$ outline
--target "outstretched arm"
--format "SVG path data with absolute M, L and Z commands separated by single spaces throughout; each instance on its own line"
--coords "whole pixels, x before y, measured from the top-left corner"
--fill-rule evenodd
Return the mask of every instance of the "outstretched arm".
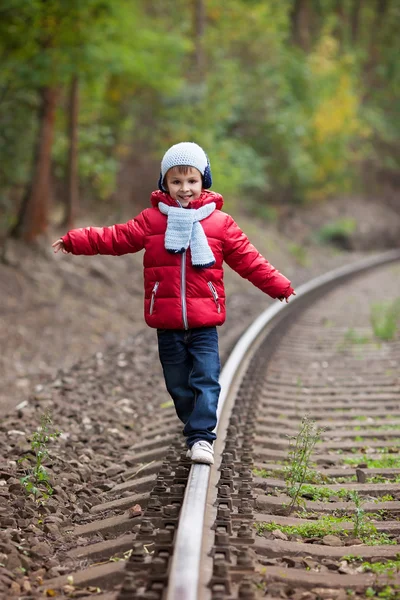
M 254 285 L 273 298 L 288 301 L 289 296 L 295 293 L 289 280 L 276 269 L 259 253 L 233 219 L 228 215 L 226 232 L 224 244 L 224 259 L 229 266 L 244 278 L 249 280 Z
M 136 218 L 131 220 L 124 224 L 120 224 L 107 227 L 89 227 L 70 230 L 67 234 L 52 244 L 55 253 L 60 250 L 64 253 L 91 255 L 97 254 L 116 255 L 121 255 L 136 252 L 143 249 L 146 232 L 146 220 L 142 213 Z

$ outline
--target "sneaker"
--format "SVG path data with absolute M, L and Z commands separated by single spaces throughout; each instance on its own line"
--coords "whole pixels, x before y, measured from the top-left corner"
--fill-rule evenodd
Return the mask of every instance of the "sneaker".
M 214 454 L 212 446 L 209 442 L 201 440 L 202 441 L 195 442 L 191 449 L 191 458 L 193 462 L 197 463 L 210 464 L 208 465 L 214 464 Z

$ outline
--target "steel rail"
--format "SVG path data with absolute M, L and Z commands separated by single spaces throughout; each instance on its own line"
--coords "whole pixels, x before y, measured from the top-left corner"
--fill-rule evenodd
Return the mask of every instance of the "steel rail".
M 400 260 L 400 248 L 366 258 L 349 265 L 335 269 L 313 279 L 299 287 L 289 304 L 275 304 L 266 309 L 252 324 L 238 340 L 223 369 L 220 377 L 221 391 L 217 413 L 218 419 L 216 430 L 218 435 L 215 443 L 216 459 L 222 450 L 224 436 L 233 403 L 232 390 L 237 388 L 250 358 L 254 353 L 267 326 L 273 328 L 285 317 L 302 308 L 312 295 L 326 293 L 329 289 L 350 278 L 361 274 L 368 270 Z M 166 600 L 204 600 L 206 593 L 200 591 L 200 569 L 203 555 L 210 549 L 203 539 L 203 528 L 205 520 L 206 507 L 212 511 L 213 501 L 216 497 L 216 490 L 211 489 L 211 484 L 217 481 L 217 468 L 212 469 L 207 465 L 193 464 L 189 476 L 175 539 L 174 552 L 171 564 Z

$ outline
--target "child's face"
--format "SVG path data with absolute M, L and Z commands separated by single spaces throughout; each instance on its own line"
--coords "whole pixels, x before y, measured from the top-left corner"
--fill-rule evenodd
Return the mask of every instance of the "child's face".
M 178 200 L 183 207 L 187 207 L 191 201 L 197 199 L 201 195 L 202 189 L 202 177 L 200 172 L 194 167 L 173 167 L 166 173 L 165 180 L 165 184 L 169 194 L 174 200 Z

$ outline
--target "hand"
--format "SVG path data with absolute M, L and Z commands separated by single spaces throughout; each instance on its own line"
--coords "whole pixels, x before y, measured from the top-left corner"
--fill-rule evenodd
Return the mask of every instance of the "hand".
M 290 302 L 289 301 L 289 297 L 285 298 L 284 296 L 281 296 L 277 298 L 282 302 L 282 301 L 286 300 L 286 303 Z M 296 295 L 296 293 L 294 290 L 291 295 Z
M 68 254 L 68 252 L 65 248 L 63 240 L 61 238 L 52 244 L 53 249 L 55 254 L 61 250 L 64 254 Z

